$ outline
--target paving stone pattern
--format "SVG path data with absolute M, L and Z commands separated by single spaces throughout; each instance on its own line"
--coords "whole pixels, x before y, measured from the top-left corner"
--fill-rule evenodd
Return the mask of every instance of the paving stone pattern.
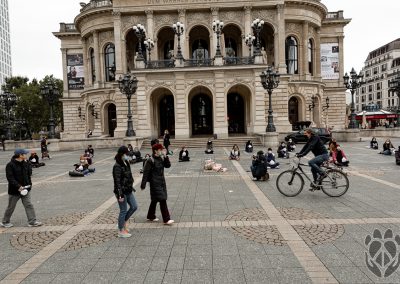
M 71 213 L 58 216 L 55 216 L 45 220 L 43 222 L 44 225 L 51 225 L 55 226 L 62 225 L 72 225 L 76 224 L 87 215 L 87 212 L 75 212 Z
M 117 238 L 118 232 L 117 234 L 117 230 L 113 229 L 115 230 L 88 230 L 79 232 L 79 233 L 64 246 L 63 246 L 61 250 L 68 251 L 89 247 L 103 243 L 111 240 Z
M 19 250 L 36 252 L 45 247 L 59 237 L 63 232 L 59 231 L 47 231 L 43 232 L 22 232 L 12 236 L 10 240 L 10 244 L 15 248 Z
M 310 246 L 330 243 L 340 238 L 345 232 L 344 226 L 342 225 L 332 224 L 334 225 L 311 225 L 301 226 L 295 225 L 294 228 L 303 240 Z

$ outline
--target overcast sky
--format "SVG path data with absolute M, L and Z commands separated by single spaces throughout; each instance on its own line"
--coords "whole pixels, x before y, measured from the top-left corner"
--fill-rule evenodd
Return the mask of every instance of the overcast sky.
M 79 0 L 42 0 L 38 1 L 26 0 L 9 0 L 13 76 L 19 75 L 26 76 L 30 79 L 35 78 L 41 79 L 46 75 L 54 74 L 55 77 L 62 78 L 60 41 L 51 34 L 55 31 L 59 31 L 59 22 L 72 23 L 80 8 Z M 344 18 L 352 18 L 352 22 L 345 28 L 345 71 L 350 70 L 353 66 L 358 72 L 362 67 L 369 52 L 399 37 L 400 18 L 397 14 L 400 10 L 400 0 L 382 0 L 378 1 L 364 0 L 321 0 L 331 11 L 344 10 Z

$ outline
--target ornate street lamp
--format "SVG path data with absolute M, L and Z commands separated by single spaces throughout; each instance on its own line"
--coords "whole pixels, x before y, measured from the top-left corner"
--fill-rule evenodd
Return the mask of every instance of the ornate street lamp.
M 254 52 L 254 55 L 257 56 L 261 55 L 261 48 L 260 37 L 260 33 L 263 27 L 264 23 L 264 21 L 257 18 L 252 22 L 251 27 L 252 28 L 257 40 L 256 43 L 256 48 Z
M 351 119 L 349 123 L 348 128 L 353 129 L 358 128 L 358 123 L 357 125 L 356 117 L 354 99 L 354 94 L 356 90 L 360 87 L 363 82 L 362 83 L 363 75 L 360 73 L 358 76 L 356 71 L 355 71 L 353 67 L 350 73 L 350 76 L 346 73 L 344 77 L 343 76 L 345 88 L 350 90 L 352 96 L 351 107 Z
M 252 51 L 251 53 L 252 47 L 254 44 L 255 38 L 256 37 L 250 34 L 248 34 L 245 38 L 245 44 L 248 46 L 249 50 L 249 57 L 252 57 Z
M 397 94 L 398 98 L 397 111 L 397 127 L 400 127 L 400 73 L 397 73 L 396 77 L 389 81 L 389 91 Z
M 279 86 L 280 80 L 280 75 L 279 73 L 274 71 L 271 66 L 268 66 L 266 70 L 262 72 L 260 76 L 262 85 L 265 90 L 267 90 L 269 97 L 268 121 L 266 132 L 273 132 L 277 131 L 273 123 L 273 117 L 272 112 L 273 114 L 272 105 L 272 97 L 271 99 L 273 89 L 277 88 Z
M 220 35 L 222 34 L 222 30 L 224 26 L 224 24 L 223 22 L 218 20 L 214 20 L 212 24 L 213 30 L 216 33 L 217 37 L 217 42 L 216 57 L 222 57 L 222 55 L 220 47 Z
M 326 104 L 322 107 L 322 111 L 328 110 L 330 106 L 330 101 L 329 97 L 326 97 Z
M 144 41 L 145 46 L 148 51 L 149 57 L 148 62 L 151 62 L 151 51 L 154 47 L 154 44 L 153 39 L 152 41 L 149 37 L 148 39 Z
M 132 76 L 129 74 L 125 74 L 123 78 L 121 75 L 118 81 L 119 85 L 119 88 L 122 94 L 126 95 L 128 102 L 128 116 L 127 114 L 128 119 L 126 135 L 128 137 L 136 136 L 135 132 L 133 129 L 132 115 L 131 110 L 131 106 L 130 101 L 132 96 L 136 91 L 138 86 L 138 82 L 137 78 L 133 75 Z
M 144 59 L 142 51 L 142 39 L 145 38 L 146 32 L 146 30 L 144 26 L 140 24 L 136 25 L 138 26 L 133 26 L 133 29 L 137 37 L 139 42 L 138 45 L 138 53 L 137 60 L 141 61 L 145 60 Z
M 315 107 L 315 101 L 316 97 L 313 95 L 312 94 L 311 101 L 311 102 L 308 106 L 310 113 Z
M 56 103 L 58 100 L 59 94 L 60 94 L 58 89 L 54 82 L 49 82 L 41 86 L 41 95 L 42 95 L 44 99 L 46 99 L 50 107 L 49 129 L 49 138 L 52 139 L 55 137 L 55 124 L 53 112 L 53 108 Z
M 176 58 L 179 59 L 183 59 L 182 50 L 181 52 L 181 47 L 180 38 L 184 31 L 184 25 L 185 24 L 178 22 L 172 26 L 175 34 L 177 35 L 178 42 L 177 49 L 177 54 Z
M 16 104 L 17 100 L 17 99 L 16 95 L 11 93 L 7 91 L 4 91 L 4 93 L 0 94 L 0 102 L 1 104 L 7 112 L 7 132 L 6 137 L 7 135 L 7 140 L 12 140 L 12 136 L 11 117 L 11 111 L 12 107 Z

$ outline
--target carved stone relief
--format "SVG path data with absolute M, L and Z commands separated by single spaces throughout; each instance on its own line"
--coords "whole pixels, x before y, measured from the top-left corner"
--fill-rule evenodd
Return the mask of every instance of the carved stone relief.
M 276 10 L 261 10 L 257 9 L 252 11 L 252 18 L 254 19 L 258 18 L 265 21 L 272 22 L 274 23 L 276 19 Z
M 176 14 L 160 14 L 162 15 L 157 15 L 154 17 L 155 29 L 156 30 L 157 30 L 161 27 L 166 25 L 171 26 L 178 21 L 178 15 Z
M 133 16 L 128 16 L 122 17 L 122 28 L 123 34 L 125 34 L 127 30 L 132 29 L 133 26 L 138 24 L 142 24 L 143 25 L 147 28 L 147 20 L 145 15 L 135 15 Z
M 195 86 L 198 85 L 202 85 L 210 87 L 212 89 L 216 88 L 215 87 L 215 81 L 213 80 L 206 80 L 199 79 L 195 80 L 189 80 L 185 81 L 185 88 L 186 90 L 190 89 Z
M 190 27 L 191 27 L 197 24 L 202 24 L 206 26 L 210 26 L 212 21 L 210 13 L 204 13 L 199 12 L 195 13 L 187 13 L 187 26 Z
M 226 23 L 233 22 L 240 26 L 242 30 L 244 30 L 243 21 L 243 17 L 244 15 L 242 11 L 224 11 L 219 13 L 219 20 L 220 20 Z
M 286 26 L 286 33 L 289 34 L 294 34 L 298 36 L 300 36 L 301 35 L 302 27 L 300 24 L 294 23 L 288 23 Z
M 150 90 L 154 90 L 160 87 L 164 87 L 173 91 L 175 91 L 176 88 L 175 83 L 174 81 L 146 81 L 145 90 L 147 92 Z
M 100 46 L 102 46 L 107 42 L 114 42 L 114 35 L 113 31 L 105 31 L 107 32 L 103 32 L 99 33 L 99 40 Z

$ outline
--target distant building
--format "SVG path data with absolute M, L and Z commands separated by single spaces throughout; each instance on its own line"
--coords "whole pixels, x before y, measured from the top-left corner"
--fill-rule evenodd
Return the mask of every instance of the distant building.
M 11 52 L 10 38 L 10 34 L 9 15 L 8 0 L 0 0 L 1 9 L 0 14 L 0 30 L 1 28 L 0 36 L 1 40 L 0 47 L 0 86 L 4 83 L 6 77 L 10 77 L 12 75 Z
M 389 92 L 389 82 L 400 69 L 400 38 L 370 52 L 365 62 L 365 65 L 362 70 L 364 77 L 365 84 L 358 89 L 356 93 L 355 104 L 357 112 L 364 110 L 367 105 L 376 104 L 380 109 L 395 110 L 399 104 L 399 102 L 396 94 Z

